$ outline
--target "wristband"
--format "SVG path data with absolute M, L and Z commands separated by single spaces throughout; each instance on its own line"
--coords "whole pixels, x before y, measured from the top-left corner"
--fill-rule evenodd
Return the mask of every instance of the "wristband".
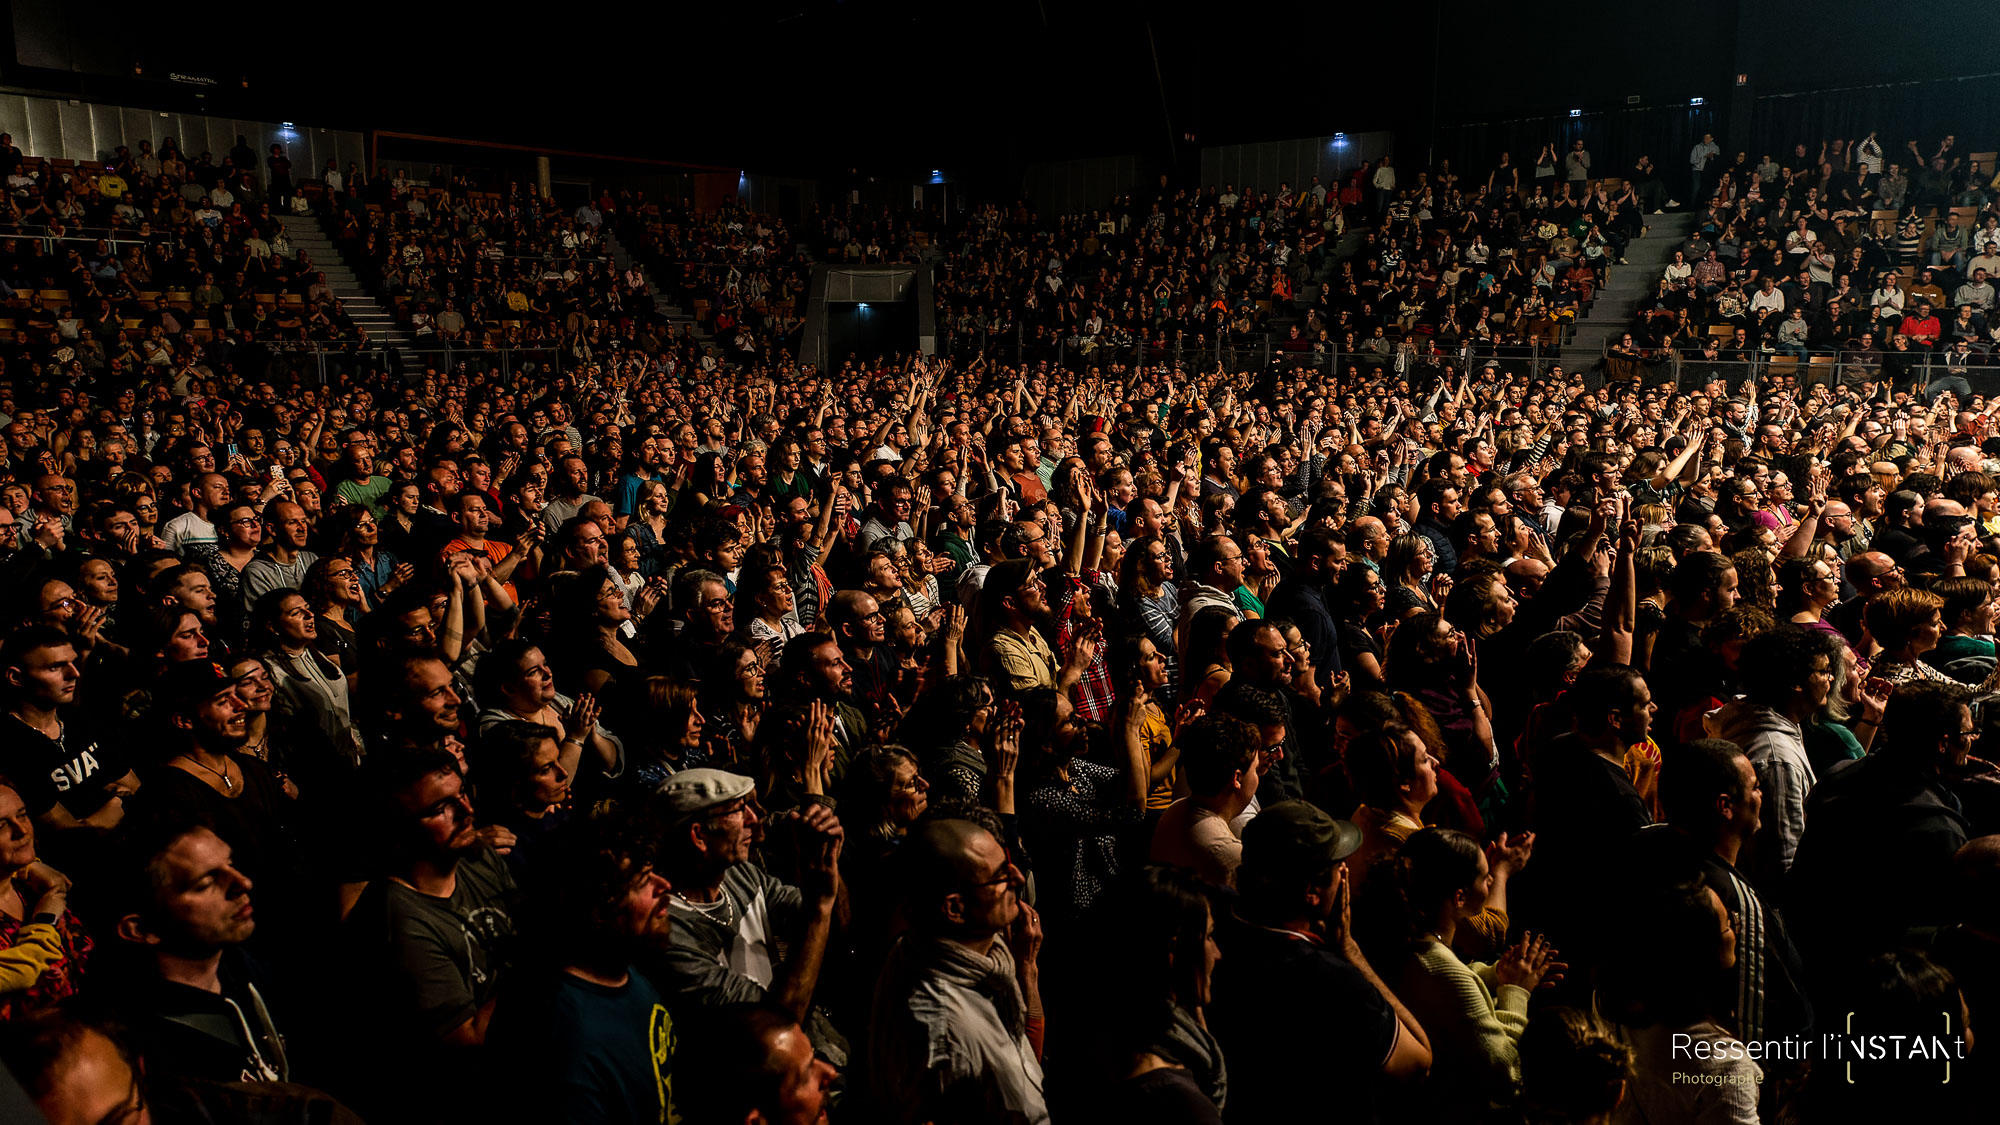
M 59 919 L 59 914 L 53 912 L 43 911 L 35 914 L 30 920 L 31 924 L 38 924 L 55 925 Z

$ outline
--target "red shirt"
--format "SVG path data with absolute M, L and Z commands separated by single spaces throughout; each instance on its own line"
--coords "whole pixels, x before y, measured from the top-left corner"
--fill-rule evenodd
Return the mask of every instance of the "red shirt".
M 1941 323 L 1935 315 L 1921 318 L 1914 315 L 1906 315 L 1899 328 L 1900 332 L 1914 341 L 1920 340 L 1926 343 L 1935 343 L 1941 334 Z

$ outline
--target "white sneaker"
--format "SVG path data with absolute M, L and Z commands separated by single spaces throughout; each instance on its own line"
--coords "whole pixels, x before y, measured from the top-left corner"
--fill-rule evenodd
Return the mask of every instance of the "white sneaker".
M 1677 207 L 1681 205 L 1678 200 L 1668 200 L 1664 207 L 1670 208 Z

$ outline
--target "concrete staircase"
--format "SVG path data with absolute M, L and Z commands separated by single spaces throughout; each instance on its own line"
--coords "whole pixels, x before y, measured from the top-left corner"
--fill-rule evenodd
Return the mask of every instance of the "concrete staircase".
M 1657 291 L 1657 285 L 1675 250 L 1686 241 L 1698 217 L 1692 212 L 1650 215 L 1645 221 L 1650 229 L 1644 237 L 1632 241 L 1627 248 L 1625 266 L 1611 266 L 1607 283 L 1597 292 L 1587 316 L 1574 323 L 1572 337 L 1562 351 L 1561 361 L 1568 372 L 1589 370 L 1600 362 L 1607 344 L 1614 343 L 1631 327 L 1637 306 Z
M 399 364 L 406 360 L 406 350 L 414 348 L 414 341 L 406 331 L 396 324 L 393 314 L 363 288 L 315 217 L 308 215 L 287 215 L 282 220 L 287 236 L 296 251 L 310 259 L 315 270 L 325 273 L 329 287 L 342 304 L 349 318 L 367 332 L 371 347 L 387 349 Z
M 704 340 L 710 337 L 706 327 L 689 312 L 675 304 L 657 289 L 647 269 L 622 244 L 608 223 L 599 232 L 615 266 L 621 273 L 637 264 L 642 275 L 646 277 L 646 291 L 651 299 L 654 310 L 667 321 L 673 334 L 678 336 L 684 326 L 691 327 L 696 337 Z

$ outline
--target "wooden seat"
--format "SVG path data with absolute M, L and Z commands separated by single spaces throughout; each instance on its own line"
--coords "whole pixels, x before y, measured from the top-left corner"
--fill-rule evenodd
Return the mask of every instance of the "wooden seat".
M 1727 324 L 1709 326 L 1707 330 L 1708 335 L 1719 340 L 1728 340 L 1734 338 L 1735 326 Z
M 39 291 L 37 295 L 45 301 L 51 301 L 66 302 L 70 300 L 70 295 L 67 290 L 59 289 L 45 289 Z
M 136 330 L 141 329 L 145 326 L 143 320 L 136 318 L 122 318 L 120 323 L 122 328 L 126 330 Z
M 138 295 L 140 300 L 151 301 L 156 301 L 162 298 L 162 291 L 154 290 L 141 290 Z
M 1972 206 L 1955 206 L 1950 209 L 1950 214 L 1958 217 L 1965 223 L 1971 223 L 1976 225 L 1980 208 Z

